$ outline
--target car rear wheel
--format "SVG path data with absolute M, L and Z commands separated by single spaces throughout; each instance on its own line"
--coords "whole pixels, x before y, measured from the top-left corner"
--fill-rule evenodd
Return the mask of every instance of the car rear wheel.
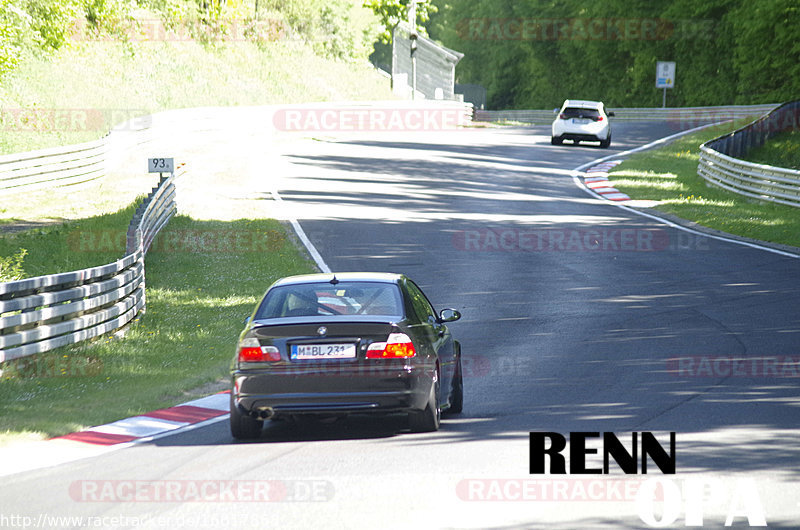
M 419 433 L 424 432 L 430 432 L 437 431 L 440 426 L 440 420 L 441 412 L 438 403 L 439 381 L 437 376 L 432 385 L 430 395 L 425 409 L 420 411 L 413 411 L 409 413 L 409 424 L 411 432 Z
M 557 137 L 551 137 L 551 144 L 554 145 L 561 145 L 563 141 L 561 138 Z
M 251 417 L 241 412 L 235 403 L 233 396 L 231 394 L 230 409 L 230 430 L 233 437 L 241 440 L 257 438 L 261 433 L 263 426 L 263 421 Z
M 600 141 L 600 147 L 603 148 L 607 148 L 610 146 L 611 142 L 611 136 L 609 135 L 607 139 L 603 140 Z

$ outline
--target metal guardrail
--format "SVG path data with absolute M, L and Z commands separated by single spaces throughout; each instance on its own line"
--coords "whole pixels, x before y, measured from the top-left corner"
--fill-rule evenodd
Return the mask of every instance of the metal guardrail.
M 698 174 L 708 182 L 732 192 L 753 198 L 793 206 L 800 207 L 800 171 L 756 164 L 730 157 L 703 145 L 701 150 Z
M 0 156 L 0 195 L 36 190 L 50 187 L 81 184 L 100 178 L 105 175 L 105 156 L 107 148 L 106 138 L 95 141 L 74 145 L 39 150 Z
M 773 136 L 781 132 L 800 129 L 800 101 L 793 101 L 782 105 L 749 124 L 733 132 L 707 142 L 700 147 L 700 161 L 698 167 L 698 174 L 711 184 L 741 195 L 762 200 L 793 206 L 800 207 L 800 171 L 749 162 L 738 158 L 746 156 L 750 149 L 761 146 Z
M 553 110 L 482 110 L 476 109 L 474 113 L 474 121 L 481 122 L 507 122 L 534 123 L 546 121 L 548 120 L 552 122 L 554 118 L 554 114 Z
M 56 187 L 78 187 L 83 184 L 89 184 L 107 175 L 109 158 L 113 158 L 115 153 L 124 153 L 139 145 L 151 143 L 153 115 L 145 115 L 136 117 L 114 126 L 103 138 L 85 143 L 61 146 L 5 155 L 0 155 L 0 196 L 5 196 Z
M 77 271 L 43 276 L 4 283 L 0 283 L 0 362 L 36 354 L 101 335 L 120 328 L 132 320 L 145 306 L 145 287 L 144 258 L 155 236 L 166 224 L 175 212 L 175 175 L 161 180 L 139 207 L 129 226 L 126 253 L 124 257 L 113 263 Z
M 786 103 L 769 110 L 763 116 L 733 132 L 714 139 L 705 144 L 714 149 L 729 156 L 736 157 L 745 157 L 752 148 L 761 146 L 772 137 L 782 132 L 800 129 L 800 100 Z
M 643 121 L 663 121 L 690 126 L 694 123 L 721 122 L 765 113 L 775 108 L 775 103 L 766 105 L 709 107 L 653 108 L 608 108 L 615 113 L 614 121 L 638 122 Z M 543 122 L 551 123 L 556 115 L 553 109 L 537 110 L 476 110 L 474 120 L 486 122 L 502 122 L 539 123 Z
M 128 228 L 125 256 L 116 262 L 83 270 L 0 283 L 0 362 L 27 356 L 75 343 L 116 330 L 128 323 L 145 307 L 144 258 L 154 239 L 175 212 L 175 180 L 183 173 L 181 169 L 175 176 L 162 180 L 137 210 Z M 23 192 L 34 189 L 88 181 L 103 176 L 105 169 L 104 157 L 114 152 L 122 153 L 139 146 L 157 144 L 161 150 L 173 151 L 172 142 L 190 132 L 217 131 L 223 121 L 226 126 L 251 127 L 257 130 L 263 129 L 265 120 L 271 120 L 276 107 L 178 109 L 136 119 L 116 127 L 103 139 L 85 144 L 0 156 L 0 195 Z M 472 105 L 450 101 L 401 102 L 391 101 L 373 103 L 390 108 L 418 105 L 457 110 L 464 124 L 472 120 Z M 319 103 L 320 108 L 329 108 L 331 103 Z

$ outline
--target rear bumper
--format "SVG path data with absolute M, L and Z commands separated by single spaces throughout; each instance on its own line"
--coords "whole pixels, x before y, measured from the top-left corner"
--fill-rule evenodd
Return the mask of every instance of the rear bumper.
M 563 133 L 559 138 L 563 140 L 593 141 L 602 141 L 606 139 L 606 137 L 602 137 L 602 138 L 592 134 L 574 133 Z
M 610 125 L 595 126 L 579 127 L 568 124 L 560 124 L 551 128 L 551 136 L 558 139 L 565 140 L 594 141 L 602 141 L 608 139 L 611 134 Z
M 355 364 L 351 365 L 292 365 L 280 367 L 274 370 L 240 370 L 232 372 L 233 396 L 234 404 L 243 413 L 249 414 L 265 411 L 275 415 L 314 413 L 378 413 L 399 412 L 425 409 L 433 382 L 434 366 L 426 367 L 407 365 L 395 365 L 380 363 L 380 366 Z

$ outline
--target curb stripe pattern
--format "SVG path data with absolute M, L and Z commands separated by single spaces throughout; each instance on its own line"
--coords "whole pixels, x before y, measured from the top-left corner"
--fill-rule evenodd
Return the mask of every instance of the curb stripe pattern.
M 154 411 L 141 415 L 94 427 L 81 431 L 54 438 L 51 440 L 68 440 L 96 445 L 107 446 L 133 442 L 142 438 L 150 437 L 215 418 L 229 413 L 229 390 L 180 405 Z
M 591 167 L 584 172 L 584 185 L 588 188 L 605 199 L 615 201 L 629 201 L 630 197 L 609 185 L 608 175 L 608 171 L 612 168 L 621 163 L 621 160 L 614 160 L 600 163 Z
M 88 430 L 53 438 L 53 440 L 68 440 L 80 442 L 97 445 L 112 445 L 130 442 L 136 439 L 136 437 L 124 435 L 99 432 Z
M 715 240 L 743 246 L 795 259 L 800 259 L 800 254 L 784 251 L 747 241 L 712 234 L 690 228 L 661 217 L 628 206 L 619 202 L 608 202 L 613 205 L 635 215 L 641 216 L 663 224 L 674 229 Z M 577 167 L 573 168 L 572 178 L 574 183 L 588 194 L 595 197 L 599 196 L 579 180 L 586 167 L 593 167 L 612 158 L 618 158 L 649 149 L 665 144 L 677 138 L 708 128 L 717 124 L 713 123 L 697 127 L 668 136 L 636 148 L 603 157 Z

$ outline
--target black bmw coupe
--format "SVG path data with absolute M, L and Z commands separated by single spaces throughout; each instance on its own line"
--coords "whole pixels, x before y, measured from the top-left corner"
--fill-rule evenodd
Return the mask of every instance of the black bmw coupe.
M 287 277 L 275 282 L 267 291 L 241 333 L 231 369 L 232 383 L 230 415 L 231 434 L 238 439 L 257 438 L 261 433 L 264 420 L 303 416 L 336 417 L 354 413 L 408 413 L 411 432 L 438 431 L 441 412 L 460 413 L 463 405 L 463 391 L 460 344 L 454 340 L 446 324 L 462 317 L 455 309 L 445 309 L 437 313 L 421 289 L 405 275 L 380 273 L 329 273 Z

